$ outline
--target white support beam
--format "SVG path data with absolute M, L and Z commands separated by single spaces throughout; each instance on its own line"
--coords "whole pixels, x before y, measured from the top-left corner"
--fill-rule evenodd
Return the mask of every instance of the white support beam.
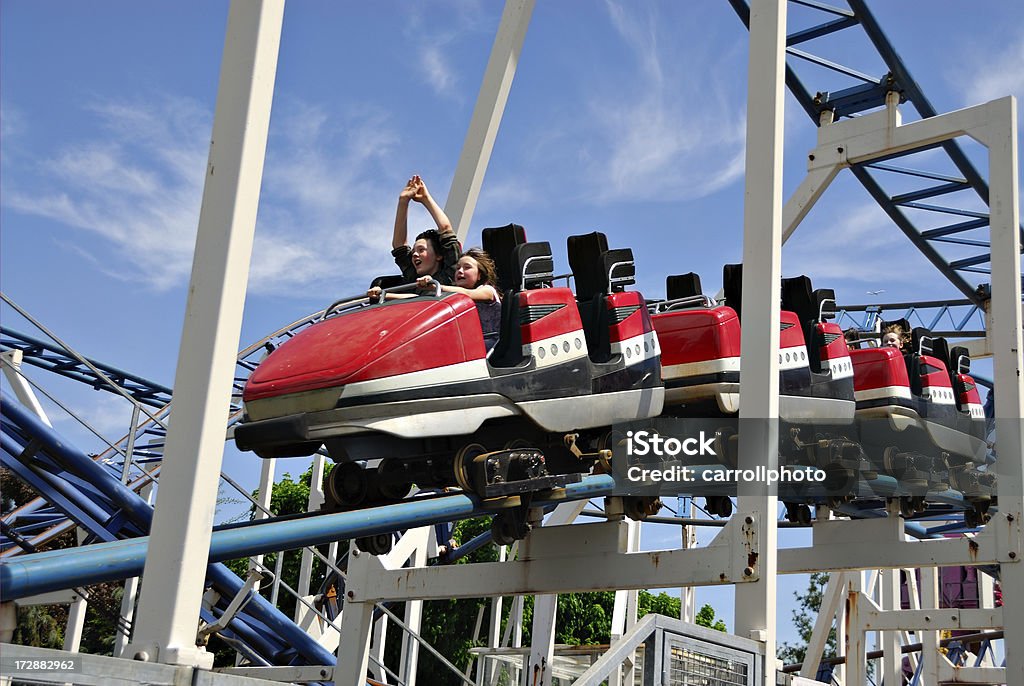
M 325 458 L 322 454 L 318 453 L 313 456 L 311 468 L 310 492 L 307 502 L 307 512 L 317 512 L 325 501 L 322 485 L 325 468 Z M 309 597 L 314 557 L 313 550 L 310 546 L 302 549 L 300 567 L 300 573 L 296 590 L 297 594 L 301 597 Z M 297 603 L 295 617 L 297 622 L 302 613 L 303 603 Z
M 778 466 L 778 361 L 780 316 L 779 289 L 781 273 L 782 228 L 783 135 L 785 88 L 784 75 L 787 4 L 784 0 L 753 0 L 750 10 L 750 48 L 749 53 L 743 249 L 744 269 L 742 287 L 744 325 L 741 334 L 741 364 L 744 376 L 740 394 L 740 420 L 744 420 L 739 447 L 739 469 L 753 469 L 763 464 L 770 471 Z M 777 565 L 777 494 L 766 484 L 741 484 L 738 510 L 749 513 L 756 530 L 755 552 L 760 573 L 756 583 L 739 585 L 736 589 L 735 627 L 738 635 L 763 642 L 766 657 L 762 677 L 764 684 L 775 684 Z
M 623 589 L 615 592 L 609 644 L 613 646 L 637 624 L 638 589 Z M 609 686 L 621 686 L 625 684 L 632 685 L 634 677 L 635 657 L 635 651 L 625 661 L 624 669 L 614 671 L 609 678 Z M 630 520 L 626 523 L 628 527 L 627 540 L 627 549 L 630 553 L 639 551 L 641 529 L 640 522 Z
M 623 588 L 665 588 L 683 585 L 719 585 L 753 582 L 763 572 L 758 565 L 748 567 L 757 533 L 750 513 L 739 512 L 723 527 L 710 545 L 700 549 L 626 553 L 626 528 L 623 522 L 614 522 L 534 529 L 522 547 L 520 559 L 511 562 L 390 570 L 372 556 L 361 555 L 359 565 L 373 569 L 360 578 L 361 584 L 348 580 L 346 593 L 361 600 L 390 600 L 492 597 L 499 589 L 502 594 L 518 594 L 615 590 Z M 587 575 L 565 576 L 565 566 L 569 560 L 576 568 L 589 570 Z
M 989 149 L 989 176 L 990 234 L 992 283 L 991 319 L 988 335 L 994 353 L 995 407 L 997 446 L 999 457 L 996 463 L 1000 512 L 1014 516 L 1019 523 L 1024 516 L 1024 381 L 1021 375 L 1023 342 L 1022 337 L 1020 242 L 1018 131 L 1016 98 L 1008 97 L 988 103 L 990 124 L 980 139 Z M 1024 646 L 1024 592 L 1004 593 L 1005 642 L 1007 646 Z M 1004 589 L 1024 589 L 1024 566 L 1018 553 L 1015 559 L 999 566 Z M 1006 683 L 1024 684 L 1024 650 L 1006 650 Z
M 867 683 L 866 638 L 862 617 L 863 601 L 867 599 L 862 592 L 850 589 L 847 596 L 845 624 L 847 628 L 844 644 L 845 666 L 845 684 L 856 686 Z
M 813 546 L 779 550 L 779 573 L 783 574 L 860 569 L 880 569 L 995 564 L 1012 564 L 1021 558 L 1021 521 L 1019 517 L 1006 515 L 1002 510 L 994 514 L 988 526 L 977 535 L 954 538 L 904 542 L 899 538 L 902 534 L 902 521 L 897 518 L 883 518 L 871 520 L 814 522 Z
M 820 167 L 810 170 L 799 186 L 786 202 L 783 210 L 782 227 L 782 242 L 785 243 L 803 220 L 842 168 L 839 164 L 833 164 L 826 167 Z
M 939 632 L 935 630 L 927 630 L 917 634 L 920 638 L 921 646 L 922 678 L 920 684 L 939 684 L 938 665 L 941 655 L 939 651 Z M 922 610 L 936 610 L 939 605 L 939 592 L 938 569 L 934 568 L 921 569 L 921 582 L 920 586 Z
M 801 668 L 800 675 L 807 678 L 815 678 L 835 619 L 841 603 L 845 602 L 846 593 L 852 574 L 846 572 L 831 575 L 826 586 L 812 632 L 807 647 L 804 660 Z
M 363 601 L 347 589 L 341 624 L 341 628 L 334 679 L 336 686 L 366 686 L 365 676 L 368 669 L 372 619 L 375 606 L 373 600 Z M 369 568 L 357 562 L 372 556 L 354 549 L 351 555 L 349 572 L 346 587 L 353 584 L 360 585 L 365 578 L 364 573 Z
M 420 644 L 413 634 L 420 635 L 423 612 L 423 600 L 412 600 L 405 603 L 404 622 L 408 631 L 403 633 L 403 638 L 400 656 L 399 676 L 407 686 L 415 686 Z M 403 535 L 400 543 L 413 543 L 412 549 L 406 554 L 401 545 L 396 547 L 404 559 L 408 559 L 416 569 L 427 565 L 427 554 L 434 531 L 433 527 L 422 527 L 408 532 Z M 393 566 L 400 567 L 402 562 Z M 396 561 L 391 557 L 391 563 Z
M 557 594 L 535 596 L 533 620 L 531 635 L 531 649 L 528 661 L 522 675 L 523 686 L 550 686 L 552 682 L 551 666 L 554 656 L 557 607 Z M 545 527 L 566 527 L 576 520 L 586 505 L 586 500 L 559 504 L 544 523 Z M 530 556 L 529 548 L 526 548 L 526 555 Z
M 269 513 L 271 504 L 272 492 L 275 477 L 276 459 L 270 458 L 261 460 L 261 475 L 256 499 L 258 506 L 255 510 L 254 519 L 258 521 L 271 517 Z M 249 563 L 249 571 L 261 570 L 264 562 L 264 555 L 260 554 L 251 559 Z M 261 582 L 257 579 L 253 590 L 259 592 Z M 301 602 L 296 609 L 299 613 Z M 275 579 L 275 584 L 280 580 Z
M 9 383 L 17 399 L 30 410 L 47 426 L 52 428 L 52 424 L 28 381 L 21 372 L 23 357 L 23 351 L 15 349 L 0 353 L 6 364 L 2 364 L 3 372 Z
M 211 145 L 174 387 L 176 401 L 168 434 L 146 562 L 132 657 L 178 665 L 212 666 L 213 655 L 195 645 L 227 422 L 263 169 L 285 0 L 234 0 L 230 5 Z
M 534 6 L 536 0 L 506 0 L 503 12 L 459 160 L 444 208 L 460 241 L 465 241 L 512 83 Z
M 900 635 L 898 631 L 891 630 L 883 633 L 882 646 L 884 653 L 882 660 L 882 672 L 884 684 L 902 684 L 902 660 Z M 883 610 L 890 611 L 899 609 L 901 605 L 900 570 L 896 569 L 882 571 L 882 588 L 881 598 Z

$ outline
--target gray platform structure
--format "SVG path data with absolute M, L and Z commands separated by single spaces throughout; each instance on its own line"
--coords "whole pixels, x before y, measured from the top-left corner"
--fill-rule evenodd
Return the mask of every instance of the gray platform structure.
M 0 562 L 5 630 L 17 604 L 71 602 L 80 637 L 82 585 L 126 578 L 124 614 L 132 635 L 117 638 L 115 659 L 83 656 L 76 671 L 31 675 L 39 683 L 205 683 L 331 682 L 339 684 L 414 683 L 419 654 L 434 650 L 417 636 L 423 600 L 494 597 L 492 616 L 500 617 L 502 600 L 514 596 L 507 631 L 492 619 L 472 673 L 452 664 L 453 683 L 594 684 L 786 684 L 776 660 L 777 575 L 832 572 L 799 681 L 815 677 L 829 630 L 836 625 L 845 662 L 832 674 L 839 684 L 868 684 L 868 636 L 876 631 L 883 651 L 872 683 L 902 684 L 905 653 L 924 683 L 1024 684 L 1024 573 L 1021 523 L 1024 519 L 1022 338 L 1017 103 L 1011 96 L 945 114 L 933 110 L 862 0 L 848 0 L 848 9 L 802 0 L 792 5 L 825 14 L 824 22 L 788 35 L 786 0 L 729 0 L 750 33 L 743 255 L 742 417 L 775 419 L 779 417 L 779 289 L 782 247 L 838 174 L 848 169 L 935 267 L 963 293 L 963 301 L 899 304 L 950 322 L 948 333 L 969 338 L 972 356 L 992 356 L 998 445 L 998 509 L 985 526 L 968 530 L 955 510 L 931 527 L 903 521 L 897 509 L 860 518 L 819 506 L 811 546 L 778 549 L 778 498 L 765 487 L 741 492 L 734 512 L 708 544 L 695 548 L 687 532 L 679 549 L 641 553 L 638 524 L 624 517 L 619 499 L 607 497 L 604 522 L 576 523 L 591 498 L 609 496 L 611 477 L 595 475 L 567 489 L 559 502 L 536 501 L 533 531 L 495 564 L 427 565 L 439 552 L 432 525 L 482 513 L 479 501 L 463 494 L 367 510 L 279 521 L 266 516 L 244 526 L 214 531 L 213 516 L 227 427 L 238 419 L 239 390 L 266 346 L 312 323 L 317 315 L 295 322 L 238 353 L 238 343 L 285 0 L 232 0 L 220 80 L 207 178 L 174 393 L 174 422 L 169 424 L 170 391 L 104 363 L 82 358 L 53 334 L 45 341 L 3 329 L 3 368 L 18 399 L 4 397 L 4 463 L 47 497 L 3 516 L 5 546 Z M 445 208 L 461 239 L 468 231 L 535 1 L 507 0 Z M 54 436 L 22 370 L 26 363 L 126 396 L 136 408 L 132 431 L 102 456 L 83 456 Z M 735 636 L 726 636 L 662 617 L 636 618 L 636 589 L 724 585 L 736 586 Z M 555 650 L 554 625 L 557 593 L 616 590 L 613 642 L 605 653 L 584 658 Z M 788 200 L 782 194 L 783 102 L 788 88 L 818 127 L 817 145 L 807 152 L 807 174 Z M 826 61 L 797 46 L 844 29 L 863 31 L 890 71 L 877 79 Z M 294 593 L 300 600 L 296 617 L 286 617 L 255 591 L 275 575 L 261 573 L 262 554 L 304 546 L 304 575 Z M 992 580 L 984 574 L 980 609 L 939 609 L 937 569 L 948 566 L 983 567 L 1002 584 L 1002 605 L 992 603 Z M 941 630 L 976 630 L 984 641 L 1002 639 L 1005 660 L 955 665 L 941 648 Z M 388 556 L 352 551 L 345 570 L 311 546 L 391 531 L 406 531 Z M 331 618 L 313 599 L 308 569 L 317 555 L 344 581 L 341 615 Z M 739 467 L 778 466 L 772 422 L 762 422 L 764 435 L 742 435 Z M 800 61 L 825 66 L 857 83 L 812 94 L 799 77 Z M 239 650 L 239 667 L 211 672 L 212 655 L 196 644 L 215 631 Z M 959 171 L 957 176 L 915 171 L 898 163 L 938 147 Z M 31 552 L 55 535 L 78 526 L 92 542 L 70 551 Z M 984 213 L 921 202 L 965 190 L 974 191 L 989 209 Z M 382 646 L 388 625 L 403 632 L 401 665 L 384 665 Z M 523 596 L 535 595 L 531 647 L 516 641 Z M 965 136 L 988 149 L 988 173 L 978 172 L 956 143 Z M 3 645 L 3 659 L 58 660 L 67 653 Z M 931 185 L 895 196 L 883 189 L 891 174 L 913 177 Z M 238 580 L 218 563 L 252 555 L 254 573 Z M 920 229 L 911 209 L 953 217 L 950 225 Z M 323 457 L 315 459 L 311 511 L 319 507 Z M 901 609 L 900 576 L 904 569 L 911 588 L 910 609 Z M 978 273 L 991 277 L 990 288 L 978 290 L 965 280 Z M 261 493 L 268 495 L 275 463 L 266 460 Z M 904 125 L 900 111 L 912 105 L 921 117 Z M 385 601 L 406 601 L 404 618 L 389 610 Z M 160 479 L 155 510 L 146 500 L 155 480 Z M 692 598 L 684 591 L 684 619 L 693 619 Z M 290 650 L 291 665 L 267 658 Z M 943 250 L 975 249 L 967 258 Z M 265 499 L 253 507 L 269 516 Z M 140 575 L 145 581 L 133 612 Z

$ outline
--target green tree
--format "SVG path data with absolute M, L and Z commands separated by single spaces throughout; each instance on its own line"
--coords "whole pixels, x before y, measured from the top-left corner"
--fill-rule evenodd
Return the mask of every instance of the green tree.
M 85 624 L 80 645 L 80 652 L 111 656 L 116 628 L 120 617 L 120 600 L 123 594 L 123 582 L 109 582 L 93 585 L 82 589 L 88 601 Z M 69 605 L 54 605 L 19 607 L 17 624 L 11 642 L 21 645 L 59 649 L 63 648 L 69 612 Z M 0 469 L 0 492 L 2 496 L 2 511 L 8 512 L 35 499 L 38 494 L 7 469 Z M 37 548 L 41 551 L 73 547 L 77 544 L 74 531 L 70 531 Z
M 725 622 L 720 619 L 716 619 L 716 615 L 714 609 L 708 604 L 704 604 L 698 612 L 695 618 L 695 624 L 722 632 L 727 632 L 727 628 Z
M 312 465 L 295 480 L 290 473 L 284 473 L 279 481 L 272 485 L 269 509 L 274 517 L 305 513 L 308 506 L 312 473 Z M 300 574 L 302 551 L 298 549 L 283 552 L 281 575 L 282 582 L 293 588 L 297 587 Z M 226 666 L 234 663 L 234 650 L 219 640 L 209 646 L 214 650 L 216 666 Z M 327 568 L 321 559 L 314 557 L 310 586 L 314 592 L 325 579 Z M 287 617 L 293 617 L 298 601 L 292 594 L 282 591 L 278 599 L 278 607 Z M 248 576 L 249 558 L 241 558 L 224 563 L 243 580 Z M 276 568 L 278 553 L 264 555 L 263 567 L 272 571 Z M 271 598 L 273 583 L 261 585 L 260 593 L 267 598 Z M 256 519 L 256 507 L 252 506 L 249 512 L 249 519 Z M 325 476 L 334 467 L 333 462 L 325 465 Z M 328 546 L 320 546 L 319 551 L 326 555 Z M 252 493 L 254 499 L 259 497 L 258 489 Z M 343 554 L 346 544 L 340 547 L 339 555 Z
M 824 591 L 828 582 L 829 574 L 825 572 L 811 573 L 807 589 L 802 593 L 794 592 L 798 605 L 793 611 L 793 622 L 802 641 L 794 644 L 784 643 L 777 650 L 778 657 L 788 664 L 802 663 L 806 655 L 807 645 L 810 640 L 816 618 L 821 608 Z M 824 657 L 836 656 L 837 637 L 834 626 L 829 632 Z

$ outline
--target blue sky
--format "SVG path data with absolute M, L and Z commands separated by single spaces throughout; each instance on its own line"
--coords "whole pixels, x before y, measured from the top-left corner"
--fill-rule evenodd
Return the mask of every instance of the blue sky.
M 227 16 L 227 2 L 36 2 L 4 0 L 0 10 L 0 288 L 83 353 L 171 386 L 173 381 Z M 563 270 L 565 236 L 602 229 L 613 245 L 633 247 L 638 266 L 638 288 L 651 297 L 662 295 L 665 274 L 698 271 L 708 293 L 718 289 L 722 264 L 741 258 L 747 34 L 725 0 L 630 2 L 538 1 L 467 243 L 479 243 L 480 228 L 515 222 L 525 225 L 532 240 L 550 240 Z M 372 276 L 394 271 L 388 252 L 396 195 L 411 173 L 421 174 L 439 201 L 447 194 L 501 11 L 501 2 L 363 3 L 302 0 L 286 7 L 262 195 L 240 347 L 345 294 L 361 291 Z M 1024 91 L 1024 6 L 1015 1 L 905 0 L 873 3 L 877 18 L 939 112 Z M 867 291 L 885 288 L 884 301 L 957 296 L 848 175 L 836 182 L 784 251 L 784 274 L 808 273 L 847 303 L 868 302 Z M 121 436 L 129 418 L 126 405 L 114 397 L 46 380 L 57 393 L 102 430 Z M 790 98 L 786 115 L 786 190 L 798 185 L 815 130 Z M 872 54 L 846 39 L 836 39 L 825 54 L 877 76 L 884 67 L 855 57 Z M 251 458 L 228 455 L 226 468 L 246 485 L 255 483 L 259 470 Z M 810 69 L 806 81 L 819 91 L 849 85 Z M 67 420 L 55 417 L 58 427 L 90 450 L 90 438 Z M 792 8 L 790 28 L 807 25 L 807 9 Z M 5 305 L 4 323 L 28 330 Z M 731 625 L 731 600 L 714 599 Z M 412 226 L 430 224 L 426 213 L 412 213 Z

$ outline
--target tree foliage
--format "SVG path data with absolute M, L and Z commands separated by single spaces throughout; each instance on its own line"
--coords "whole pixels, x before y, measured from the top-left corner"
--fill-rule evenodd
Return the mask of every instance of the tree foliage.
M 793 611 L 793 621 L 802 641 L 796 644 L 784 643 L 777 650 L 778 657 L 788 664 L 802 663 L 806 656 L 807 645 L 810 640 L 817 616 L 821 608 L 824 592 L 829 579 L 829 574 L 825 572 L 815 572 L 810 575 L 807 589 L 802 593 L 794 592 L 798 605 Z M 834 626 L 830 631 L 826 644 L 825 657 L 836 656 L 837 635 Z
M 123 594 L 123 582 L 109 582 L 92 585 L 84 589 L 88 601 L 85 621 L 80 648 L 80 652 L 101 655 L 111 655 L 120 614 L 120 601 Z M 63 649 L 69 613 L 68 604 L 19 607 L 17 624 L 11 640 L 14 644 L 57 649 Z M 29 502 L 36 498 L 38 494 L 7 469 L 0 469 L 0 492 L 2 496 L 2 511 L 8 512 Z M 76 546 L 75 532 L 69 531 L 38 547 L 38 551 L 53 550 Z

